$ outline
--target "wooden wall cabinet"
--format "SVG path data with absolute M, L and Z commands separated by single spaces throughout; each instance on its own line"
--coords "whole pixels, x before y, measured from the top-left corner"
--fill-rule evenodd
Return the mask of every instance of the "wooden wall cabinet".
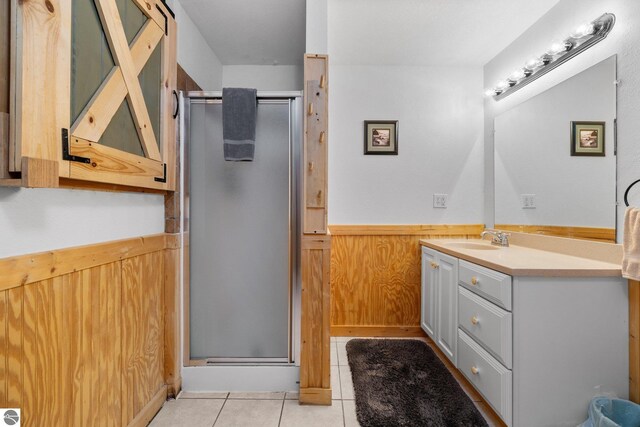
M 20 185 L 27 187 L 56 187 L 85 181 L 159 190 L 175 190 L 175 136 L 176 122 L 173 111 L 177 108 L 176 83 L 176 24 L 171 10 L 160 0 L 40 0 L 26 1 L 12 0 L 12 55 L 11 132 L 5 178 L 20 176 Z

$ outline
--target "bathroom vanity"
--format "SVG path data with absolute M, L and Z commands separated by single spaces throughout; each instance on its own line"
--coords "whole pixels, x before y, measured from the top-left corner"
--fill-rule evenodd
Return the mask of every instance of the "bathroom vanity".
M 603 392 L 627 399 L 629 386 L 628 339 L 628 284 L 620 275 L 620 246 L 610 244 L 514 233 L 510 247 L 500 247 L 481 240 L 422 240 L 422 282 L 421 327 L 509 426 L 576 426 L 587 418 L 587 408 L 591 398 Z

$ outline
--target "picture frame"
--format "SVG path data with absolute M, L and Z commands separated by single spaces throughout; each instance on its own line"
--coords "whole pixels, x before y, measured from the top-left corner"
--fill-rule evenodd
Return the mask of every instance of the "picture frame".
M 571 121 L 571 156 L 605 156 L 605 122 L 595 121 Z
M 398 155 L 398 120 L 364 120 L 364 155 Z

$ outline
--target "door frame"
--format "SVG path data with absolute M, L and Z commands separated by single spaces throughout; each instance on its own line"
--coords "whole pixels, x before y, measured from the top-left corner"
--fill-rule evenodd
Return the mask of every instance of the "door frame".
M 299 365 L 300 341 L 300 311 L 301 283 L 300 276 L 301 195 L 302 181 L 301 176 L 302 136 L 302 91 L 258 91 L 257 96 L 259 104 L 289 103 L 289 132 L 290 146 L 289 155 L 290 173 L 289 240 L 289 285 L 288 360 L 285 362 L 267 359 L 231 358 L 216 360 L 218 364 L 238 365 L 244 363 L 273 366 L 292 365 Z M 192 102 L 222 104 L 222 91 L 190 91 L 180 93 L 180 119 L 181 163 L 181 174 L 180 178 L 182 222 L 181 230 L 182 246 L 181 260 L 182 292 L 183 351 L 182 358 L 184 367 L 203 366 L 215 366 L 206 359 L 192 359 L 190 352 L 190 273 L 190 249 L 189 236 L 190 228 L 190 190 L 189 186 L 190 170 L 189 152 L 190 138 L 189 131 L 191 123 L 190 115 Z

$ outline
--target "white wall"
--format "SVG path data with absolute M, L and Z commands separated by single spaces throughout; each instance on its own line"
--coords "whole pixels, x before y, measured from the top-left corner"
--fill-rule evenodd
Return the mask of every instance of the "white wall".
M 126 238 L 160 233 L 164 232 L 164 199 L 162 195 L 150 194 L 121 193 L 60 189 L 21 189 L 0 187 L 0 258 L 81 245 L 91 244 Z
M 259 90 L 272 91 L 298 91 L 303 89 L 303 67 L 292 65 L 225 65 L 223 68 L 222 87 L 244 87 L 255 88 Z
M 618 171 L 617 188 L 618 200 L 622 203 L 624 191 L 629 184 L 640 177 L 640 146 L 637 142 L 636 118 L 640 115 L 640 73 L 640 51 L 637 44 L 640 39 L 640 2 L 629 0 L 561 0 L 557 5 L 484 67 L 484 87 L 491 87 L 499 80 L 509 75 L 516 67 L 520 66 L 531 56 L 543 52 L 552 40 L 561 38 L 578 25 L 592 20 L 606 12 L 615 13 L 617 20 L 615 26 L 606 39 L 515 93 L 499 101 L 487 98 L 485 102 L 485 222 L 493 223 L 494 214 L 493 209 L 493 120 L 497 115 L 614 54 L 618 54 L 618 79 L 622 82 L 618 90 L 617 108 L 618 128 Z M 630 195 L 630 202 L 640 207 L 640 188 Z M 622 220 L 624 210 L 624 205 L 618 211 L 618 225 Z M 619 228 L 618 237 L 622 235 Z
M 315 54 L 326 54 L 328 51 L 328 38 L 327 34 L 328 22 L 328 0 L 306 0 L 306 53 Z
M 483 174 L 482 115 L 482 68 L 431 67 L 425 66 L 379 66 L 343 65 L 331 63 L 330 67 L 329 170 L 329 224 L 416 224 L 439 223 L 482 223 L 482 178 Z M 364 155 L 364 120 L 399 120 L 398 155 Z M 433 208 L 433 193 L 449 194 L 448 209 Z
M 203 90 L 220 90 L 222 87 L 222 82 L 223 68 L 221 63 L 178 0 L 174 0 L 167 2 L 175 14 L 178 27 L 177 52 L 177 58 L 178 62 L 183 68 L 196 82 Z

